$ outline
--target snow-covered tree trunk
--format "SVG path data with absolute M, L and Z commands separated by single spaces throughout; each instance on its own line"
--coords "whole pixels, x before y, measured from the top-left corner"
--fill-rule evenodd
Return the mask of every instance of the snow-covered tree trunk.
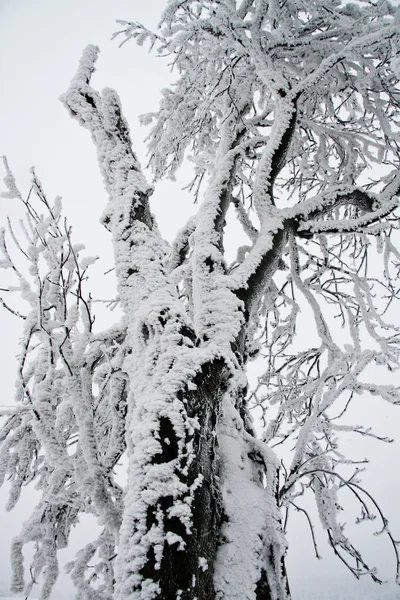
M 253 434 L 244 404 L 246 381 L 243 371 L 244 355 L 235 342 L 244 324 L 243 303 L 234 292 L 220 287 L 224 273 L 221 250 L 209 238 L 219 239 L 221 235 L 213 224 L 220 216 L 220 204 L 232 166 L 232 159 L 211 183 L 204 205 L 196 218 L 204 223 L 196 228 L 193 285 L 196 332 L 178 295 L 178 291 L 165 268 L 166 249 L 150 213 L 148 199 L 152 191 L 143 176 L 132 148 L 117 96 L 112 90 L 105 90 L 101 97 L 89 86 L 97 50 L 89 46 L 81 61 L 79 70 L 63 100 L 71 112 L 92 134 L 110 198 L 103 220 L 113 238 L 118 288 L 126 320 L 129 352 L 124 367 L 129 376 L 128 411 L 126 425 L 128 456 L 128 480 L 117 561 L 117 598 L 212 598 L 218 593 L 231 598 L 250 598 L 248 590 L 256 590 L 257 598 L 282 598 L 286 585 L 283 567 L 285 544 L 281 531 L 278 501 L 277 461 L 263 449 Z M 264 521 L 269 521 L 268 531 L 262 535 Z M 221 150 L 224 157 L 230 147 Z
M 397 545 L 376 502 L 359 484 L 357 467 L 351 477 L 340 472 L 350 463 L 338 450 L 338 434 L 349 431 L 375 437 L 369 429 L 341 422 L 354 395 L 366 393 L 399 403 L 398 388 L 369 382 L 370 366 L 391 372 L 399 366 L 399 333 L 384 313 L 398 297 L 396 278 L 400 256 L 392 242 L 399 191 L 398 53 L 400 48 L 398 14 L 388 1 L 356 6 L 335 1 L 169 0 L 157 36 L 136 23 L 123 23 L 125 36 L 160 45 L 162 53 L 173 56 L 179 77 L 173 89 L 164 90 L 159 112 L 144 119 L 155 122 L 149 145 L 155 179 L 175 172 L 190 146 L 195 164 L 195 183 L 208 182 L 196 214 L 178 233 L 171 247 L 162 240 L 150 208 L 151 188 L 140 169 L 116 92 L 107 88 L 101 95 L 90 86 L 99 49 L 90 45 L 62 102 L 92 137 L 109 198 L 102 220 L 112 236 L 123 323 L 108 331 L 94 334 L 90 304 L 82 296 L 83 267 L 75 247 L 59 227 L 60 212 L 50 208 L 36 182 L 35 187 L 50 216 L 42 219 L 27 201 L 30 246 L 26 256 L 36 279 L 37 297 L 12 263 L 2 235 L 3 268 L 13 268 L 31 308 L 25 323 L 19 394 L 22 406 L 1 430 L 3 472 L 14 478 L 13 503 L 25 481 L 39 477 L 44 496 L 12 548 L 16 590 L 23 590 L 22 544 L 33 540 L 39 545 L 34 561 L 38 573 L 48 568 L 43 600 L 47 600 L 58 571 L 57 548 L 68 540 L 69 528 L 82 510 L 96 514 L 102 530 L 97 540 L 88 543 L 69 567 L 80 598 L 102 600 L 214 600 L 289 600 L 290 594 L 285 568 L 287 514 L 305 493 L 314 493 L 322 525 L 335 552 L 358 578 L 364 572 L 379 580 L 347 538 L 338 520 L 340 489 L 349 489 L 361 505 L 361 520 L 371 519 L 376 508 L 398 560 Z M 237 247 L 237 259 L 228 266 L 224 246 L 226 222 L 234 213 L 250 244 Z M 255 390 L 248 394 L 247 362 L 259 354 L 264 367 Z M 126 449 L 129 466 L 125 491 L 116 482 L 114 468 Z M 265 426 L 261 437 L 255 434 L 249 412 L 249 398 L 261 411 Z M 310 314 L 309 339 L 298 339 L 299 316 L 305 305 Z M 383 280 L 379 280 L 367 261 L 373 245 L 381 261 Z M 272 447 L 288 442 L 291 459 L 286 467 Z M 386 173 L 366 183 L 366 172 L 384 162 Z M 41 278 L 38 255 L 44 254 L 52 269 Z M 67 303 L 76 276 L 79 283 L 74 308 Z M 20 194 L 8 169 L 6 183 L 12 196 Z M 344 339 L 336 340 L 333 324 L 340 317 Z M 82 312 L 83 330 L 78 327 L 78 307 Z M 85 577 L 94 556 L 94 572 Z

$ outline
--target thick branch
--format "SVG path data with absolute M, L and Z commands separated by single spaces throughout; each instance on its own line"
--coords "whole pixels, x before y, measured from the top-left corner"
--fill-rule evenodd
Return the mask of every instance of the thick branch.
M 270 180 L 269 185 L 270 189 L 269 193 L 273 196 L 273 187 L 276 179 L 282 169 L 286 163 L 286 159 L 293 137 L 296 128 L 297 112 L 297 105 L 298 95 L 293 102 L 293 108 L 294 108 L 287 126 L 282 135 L 280 142 L 273 155 L 271 161 Z
M 241 329 L 237 339 L 237 343 L 242 353 L 244 353 L 244 349 L 247 325 L 250 319 L 252 312 L 257 309 L 261 297 L 279 266 L 280 259 L 288 238 L 288 232 L 296 226 L 294 220 L 287 220 L 273 233 L 269 233 L 266 237 L 271 238 L 264 252 L 258 254 L 257 247 L 257 242 L 249 256 L 249 265 L 247 264 L 248 258 L 239 268 L 246 266 L 248 270 L 246 277 L 237 279 L 242 283 L 236 290 L 236 294 L 240 300 L 244 301 L 246 322 Z
M 328 191 L 323 195 L 318 195 L 296 205 L 292 208 L 288 209 L 284 209 L 283 214 L 287 217 L 292 218 L 301 222 L 300 228 L 305 229 L 307 223 L 306 219 L 313 220 L 320 218 L 330 211 L 341 206 L 350 205 L 357 207 L 364 211 L 369 212 L 373 210 L 374 198 L 364 191 L 357 188 L 350 191 L 346 189 L 336 189 L 332 191 Z
M 237 296 L 244 301 L 248 314 L 250 314 L 253 308 L 257 303 L 266 286 L 268 280 L 272 277 L 278 266 L 278 261 L 281 256 L 283 248 L 287 240 L 288 229 L 294 225 L 291 221 L 287 221 L 272 237 L 271 247 L 266 251 L 257 265 L 254 270 L 250 271 L 245 284 L 236 291 Z
M 362 232 L 366 233 L 368 232 L 367 227 L 381 221 L 385 217 L 386 217 L 398 207 L 399 201 L 397 197 L 394 197 L 390 202 L 379 208 L 357 218 L 352 219 L 334 220 L 328 220 L 324 221 L 316 220 L 311 220 L 301 223 L 298 229 L 299 233 L 305 232 L 316 233 L 329 233 L 333 234 Z
M 297 95 L 291 102 L 284 98 L 284 92 L 281 92 L 281 96 L 277 103 L 275 111 L 275 119 L 269 139 L 260 159 L 253 185 L 253 192 L 254 204 L 261 222 L 263 221 L 265 210 L 273 203 L 273 187 L 277 176 L 285 164 L 285 161 L 295 130 L 297 115 Z
M 117 93 L 111 89 L 105 89 L 101 97 L 90 85 L 91 76 L 95 70 L 95 64 L 99 50 L 94 46 L 88 46 L 83 53 L 77 73 L 71 83 L 70 87 L 61 99 L 74 118 L 91 133 L 97 152 L 101 170 L 110 199 L 110 205 L 104 217 L 104 223 L 108 225 L 114 212 L 118 212 L 116 218 L 120 221 L 123 213 L 123 218 L 128 221 L 127 226 L 134 220 L 139 220 L 151 229 L 153 222 L 148 205 L 148 198 L 152 191 L 141 172 L 139 163 L 132 149 L 128 126 L 122 114 L 120 103 Z M 120 201 L 116 207 L 116 198 Z
M 189 249 L 189 238 L 195 229 L 196 225 L 196 217 L 192 216 L 183 227 L 178 231 L 174 241 L 173 241 L 169 258 L 168 265 L 170 272 L 182 265 L 186 259 Z

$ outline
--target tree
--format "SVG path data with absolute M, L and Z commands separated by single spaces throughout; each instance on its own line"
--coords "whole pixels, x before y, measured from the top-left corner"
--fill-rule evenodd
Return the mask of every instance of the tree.
M 82 246 L 74 244 L 59 203 L 50 204 L 35 173 L 28 198 L 23 198 L 5 161 L 7 196 L 20 198 L 27 210 L 24 247 L 10 224 L 9 233 L 30 266 L 26 274 L 12 258 L 4 232 L 1 237 L 2 267 L 11 271 L 18 283 L 3 290 L 20 292 L 29 310 L 24 312 L 1 302 L 24 321 L 16 407 L 8 414 L 1 431 L 1 474 L 12 479 L 9 510 L 16 504 L 23 484 L 36 480 L 43 497 L 12 547 L 13 590 L 24 589 L 22 545 L 32 540 L 36 545 L 29 587 L 43 571 L 42 600 L 49 598 L 58 573 L 57 551 L 68 543 L 69 532 L 83 511 L 97 515 L 101 531 L 68 566 L 79 598 L 105 600 L 222 598 L 284 600 L 290 597 L 285 567 L 287 513 L 290 509 L 303 510 L 298 497 L 313 492 L 323 527 L 334 550 L 358 578 L 363 572 L 380 581 L 345 534 L 339 519 L 341 492 L 349 489 L 360 504 L 362 519 L 372 519 L 376 511 L 397 557 L 397 545 L 377 504 L 360 483 L 357 464 L 351 473 L 338 445 L 343 430 L 374 437 L 371 430 L 346 422 L 346 412 L 354 396 L 368 393 L 398 404 L 398 388 L 373 382 L 369 373 L 392 372 L 399 367 L 399 329 L 389 321 L 399 295 L 396 280 L 400 257 L 394 243 L 400 183 L 398 172 L 400 41 L 397 10 L 386 1 L 343 4 L 338 0 L 169 0 L 157 34 L 139 24 L 123 22 L 121 34 L 152 45 L 172 60 L 178 80 L 163 93 L 159 111 L 144 118 L 154 125 L 149 137 L 150 164 L 155 180 L 174 175 L 189 151 L 196 171 L 192 186 L 199 208 L 169 248 L 160 236 L 151 208 L 152 187 L 146 180 L 135 155 L 116 91 L 107 88 L 101 95 L 90 85 L 99 49 L 88 46 L 63 101 L 71 114 L 92 136 L 109 199 L 102 221 L 112 235 L 122 321 L 104 332 L 95 331 L 91 295 L 86 293 L 87 271 L 94 258 L 82 258 Z M 224 240 L 233 213 L 249 241 L 238 246 L 236 261 L 227 264 Z M 298 336 L 300 314 L 312 310 L 309 339 Z M 129 472 L 124 490 L 118 481 L 117 465 L 126 453 Z M 248 409 L 256 405 L 266 426 L 258 436 Z M 250 389 L 246 369 L 252 359 L 261 373 L 254 389 Z M 276 445 L 294 447 L 289 462 L 280 462 Z

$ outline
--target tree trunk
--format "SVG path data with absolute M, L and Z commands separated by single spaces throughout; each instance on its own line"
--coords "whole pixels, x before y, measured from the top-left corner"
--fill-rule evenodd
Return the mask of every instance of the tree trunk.
M 185 408 L 184 418 L 190 426 L 185 427 L 185 439 L 177 432 L 176 419 L 165 414 L 159 414 L 154 436 L 159 445 L 146 466 L 147 474 L 154 469 L 171 475 L 165 491 L 160 491 L 148 477 L 131 479 L 128 486 L 117 576 L 118 599 L 147 598 L 194 600 L 211 600 L 218 598 L 229 600 L 287 600 L 289 595 L 284 564 L 285 546 L 280 528 L 280 517 L 276 494 L 277 466 L 262 446 L 231 401 L 232 376 L 222 358 L 203 363 L 200 371 L 179 390 L 171 405 L 177 402 Z M 142 450 L 129 441 L 131 470 L 137 473 Z M 156 491 L 155 499 L 142 505 L 152 486 Z M 139 551 L 144 539 L 145 555 Z M 135 420 L 132 425 L 141 429 L 142 425 Z M 182 504 L 188 508 L 187 514 L 182 514 Z M 179 482 L 180 489 L 172 481 L 175 476 Z M 272 498 L 276 506 L 270 506 Z M 267 473 L 268 468 L 276 472 Z
M 178 598 L 187 600 L 195 598 L 206 600 L 215 597 L 213 581 L 213 566 L 217 550 L 220 529 L 224 516 L 221 495 L 218 484 L 220 468 L 216 446 L 216 425 L 226 378 L 226 369 L 222 360 L 217 360 L 203 366 L 202 371 L 192 380 L 196 390 L 183 389 L 178 392 L 179 400 L 186 405 L 188 419 L 197 419 L 198 427 L 185 441 L 186 445 L 193 444 L 194 450 L 194 458 L 190 465 L 180 464 L 179 480 L 189 488 L 201 477 L 201 483 L 194 492 L 192 507 L 192 522 L 189 533 L 178 518 L 168 516 L 175 499 L 171 496 L 166 496 L 160 499 L 156 506 L 149 506 L 146 523 L 149 529 L 154 525 L 157 513 L 161 510 L 163 514 L 165 531 L 176 536 L 183 541 L 184 550 L 179 542 L 171 543 L 165 541 L 159 566 L 152 550 L 147 554 L 147 561 L 141 571 L 141 575 L 158 583 L 160 590 L 158 597 L 172 600 Z M 159 433 L 160 441 L 163 450 L 156 460 L 166 463 L 177 459 L 179 453 L 178 440 L 171 421 L 161 416 Z
M 110 200 L 104 215 L 104 223 L 112 234 L 119 294 L 126 319 L 128 353 L 124 369 L 128 376 L 130 388 L 127 399 L 126 439 L 128 459 L 128 476 L 115 570 L 117 600 L 177 600 L 257 600 L 288 600 L 283 563 L 286 547 L 276 493 L 279 465 L 275 456 L 253 433 L 244 403 L 247 382 L 243 372 L 244 350 L 237 349 L 237 338 L 244 323 L 244 303 L 227 283 L 219 227 L 227 206 L 226 199 L 234 163 L 233 153 L 210 187 L 197 225 L 193 255 L 193 322 L 166 267 L 165 245 L 152 218 L 148 201 L 152 191 L 142 174 L 131 144 L 116 92 L 107 88 L 100 97 L 89 85 L 98 51 L 96 47 L 88 46 L 64 101 L 74 117 L 90 131 L 95 144 Z M 221 160 L 237 138 L 235 127 L 236 117 L 230 116 L 225 125 L 224 143 L 220 149 Z

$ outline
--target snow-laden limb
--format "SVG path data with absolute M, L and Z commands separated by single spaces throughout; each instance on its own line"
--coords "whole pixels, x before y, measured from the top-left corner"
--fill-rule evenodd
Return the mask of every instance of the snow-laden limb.
M 271 129 L 270 136 L 261 155 L 255 172 L 253 188 L 253 200 L 255 208 L 261 224 L 270 216 L 270 205 L 274 204 L 273 193 L 273 189 L 276 178 L 286 162 L 286 155 L 290 146 L 295 129 L 297 114 L 297 97 L 286 99 L 285 94 L 281 93 L 275 101 L 276 107 L 274 118 L 274 123 Z
M 95 46 L 88 46 L 85 50 L 80 61 L 78 70 L 68 91 L 61 99 L 73 117 L 89 130 L 98 151 L 98 158 L 107 191 L 111 199 L 118 198 L 104 213 L 103 220 L 107 226 L 112 218 L 120 219 L 121 230 L 130 223 L 131 211 L 136 210 L 135 218 L 148 224 L 152 222 L 152 218 L 141 199 L 151 193 L 151 187 L 147 183 L 141 172 L 139 163 L 131 148 L 128 126 L 122 115 L 118 96 L 114 90 L 105 89 L 101 97 L 90 85 L 90 79 L 94 71 L 99 49 Z M 144 214 L 138 215 L 142 209 Z
M 180 267 L 185 261 L 189 252 L 190 247 L 189 244 L 189 239 L 196 226 L 196 217 L 191 217 L 185 225 L 185 226 L 178 231 L 174 241 L 173 240 L 168 262 L 169 270 L 172 272 Z

